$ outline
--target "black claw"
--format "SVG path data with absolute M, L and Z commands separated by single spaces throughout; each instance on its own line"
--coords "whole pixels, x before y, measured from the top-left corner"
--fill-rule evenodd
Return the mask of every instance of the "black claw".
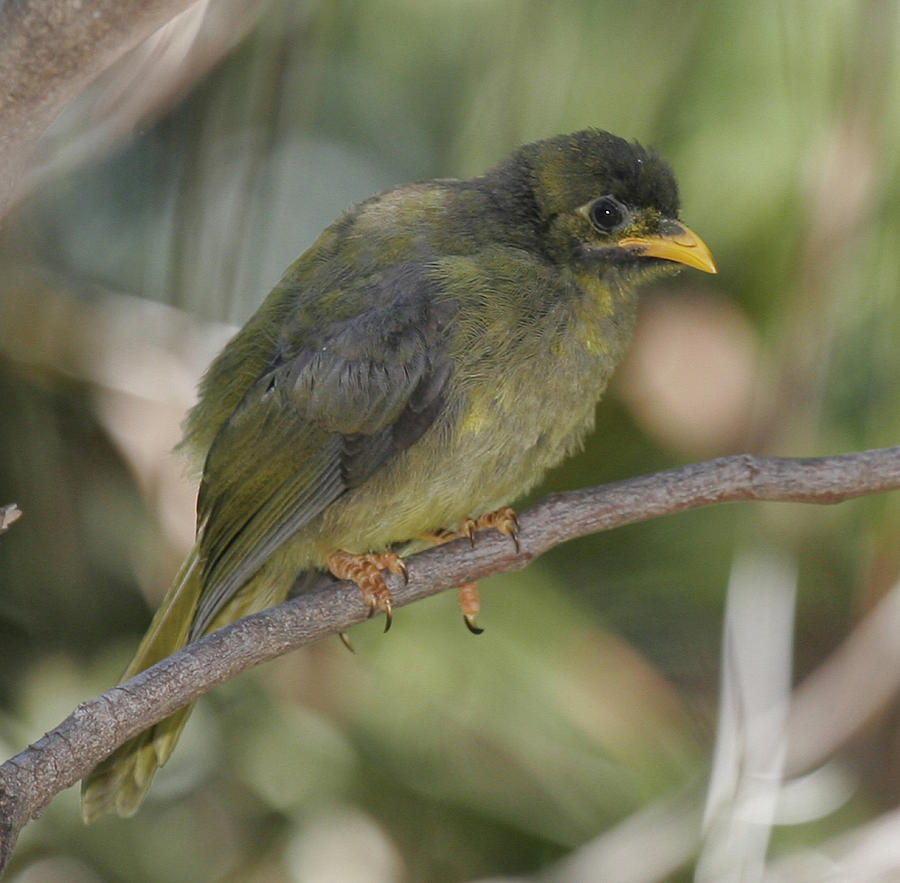
M 484 629 L 476 625 L 474 615 L 470 614 L 463 614 L 465 625 L 470 632 L 475 635 L 479 635 L 483 633 Z
M 386 633 L 390 630 L 392 623 L 392 606 L 390 601 L 386 599 L 384 608 L 385 618 L 385 625 L 384 632 Z
M 343 632 L 339 632 L 338 635 L 340 639 L 343 644 L 351 653 L 355 654 L 356 652 L 349 639 L 347 633 Z
M 405 563 L 401 560 L 399 564 L 400 571 L 404 581 L 404 585 L 407 585 L 409 581 L 409 576 L 408 569 Z
M 518 555 L 520 551 L 519 532 L 520 527 L 518 520 L 514 512 L 511 517 L 512 524 L 512 528 L 509 535 L 512 537 L 515 547 L 516 552 Z

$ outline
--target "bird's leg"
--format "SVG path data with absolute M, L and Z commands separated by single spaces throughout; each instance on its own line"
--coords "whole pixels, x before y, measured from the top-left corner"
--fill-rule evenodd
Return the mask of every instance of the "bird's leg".
M 422 535 L 424 539 L 440 545 L 466 536 L 474 546 L 474 536 L 477 531 L 493 529 L 512 538 L 517 554 L 520 549 L 518 538 L 518 521 L 515 511 L 509 507 L 503 507 L 493 512 L 484 514 L 475 519 L 467 518 L 462 521 L 458 531 L 442 530 Z M 458 600 L 466 626 L 473 634 L 481 634 L 484 630 L 476 625 L 475 618 L 480 609 L 477 582 L 468 582 L 458 587 Z
M 392 573 L 401 575 L 408 581 L 407 568 L 400 556 L 392 552 L 377 554 L 352 554 L 339 549 L 329 557 L 326 563 L 327 567 L 337 579 L 353 581 L 359 588 L 370 609 L 370 617 L 378 610 L 384 612 L 386 619 L 385 632 L 389 630 L 392 622 L 392 595 L 385 582 L 382 571 L 386 569 Z
M 460 538 L 467 537 L 474 546 L 475 520 L 471 518 L 467 518 L 461 523 L 458 531 L 452 531 L 448 529 L 443 529 L 432 532 L 426 532 L 420 535 L 423 539 L 436 545 L 442 545 Z
M 480 516 L 475 520 L 473 531 L 493 529 L 512 538 L 517 553 L 521 550 L 518 537 L 519 526 L 516 512 L 510 507 L 503 507 L 495 511 Z
M 474 545 L 474 536 L 477 531 L 493 529 L 512 538 L 517 552 L 519 552 L 518 530 L 519 526 L 515 511 L 510 507 L 503 507 L 495 511 L 484 514 L 475 519 L 467 518 L 462 521 L 457 531 L 441 530 L 422 534 L 422 538 L 439 545 L 465 537 Z
M 457 590 L 460 609 L 463 615 L 466 626 L 470 632 L 477 635 L 483 633 L 483 628 L 478 627 L 476 621 L 476 617 L 480 609 L 480 603 L 478 591 L 478 587 L 476 582 L 468 582 L 459 586 Z

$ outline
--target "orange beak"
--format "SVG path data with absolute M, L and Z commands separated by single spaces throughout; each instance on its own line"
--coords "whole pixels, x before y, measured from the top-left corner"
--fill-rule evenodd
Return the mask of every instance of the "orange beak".
M 641 256 L 658 258 L 683 264 L 711 274 L 719 272 L 714 257 L 702 239 L 689 228 L 680 222 L 670 221 L 664 223 L 667 232 L 657 235 L 624 237 L 616 244 L 621 248 L 639 248 Z

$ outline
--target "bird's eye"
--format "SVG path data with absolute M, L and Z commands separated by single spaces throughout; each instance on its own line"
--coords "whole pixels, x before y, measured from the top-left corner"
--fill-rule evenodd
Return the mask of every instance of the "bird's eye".
M 588 212 L 590 221 L 597 230 L 604 232 L 608 232 L 616 228 L 625 220 L 626 212 L 623 206 L 614 198 L 610 196 L 605 196 L 598 199 L 590 205 Z

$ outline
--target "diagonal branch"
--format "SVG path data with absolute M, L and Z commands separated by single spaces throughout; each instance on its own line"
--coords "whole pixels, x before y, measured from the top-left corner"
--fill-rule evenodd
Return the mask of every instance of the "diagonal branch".
M 5 533 L 13 523 L 21 517 L 22 512 L 16 504 L 7 504 L 0 506 L 0 534 Z
M 38 139 L 68 103 L 116 59 L 192 4 L 196 0 L 95 0 L 88 4 L 50 0 L 12 0 L 0 3 L 0 179 L 0 217 L 9 208 L 16 196 L 16 189 Z
M 900 446 L 896 447 L 825 458 L 787 459 L 741 455 L 704 462 L 595 488 L 551 496 L 520 516 L 520 553 L 507 538 L 492 533 L 480 534 L 473 547 L 464 539 L 424 552 L 409 559 L 409 584 L 393 576 L 390 585 L 397 607 L 493 573 L 520 569 L 549 549 L 569 539 L 710 504 L 746 500 L 834 503 L 869 494 L 900 489 Z M 337 583 L 248 617 L 207 636 L 102 695 L 83 703 L 60 725 L 0 767 L 0 870 L 5 866 L 22 825 L 42 811 L 56 793 L 71 786 L 124 741 L 236 675 L 298 647 L 362 622 L 369 611 L 358 590 L 349 583 Z

